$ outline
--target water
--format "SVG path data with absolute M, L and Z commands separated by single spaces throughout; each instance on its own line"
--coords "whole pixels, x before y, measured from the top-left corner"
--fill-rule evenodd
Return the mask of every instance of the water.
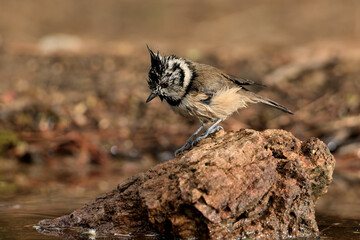
M 360 218 L 356 219 L 337 218 L 337 217 L 324 216 L 320 215 L 321 216 L 317 216 L 317 220 L 318 224 L 321 234 L 321 239 L 332 239 L 336 240 L 343 239 L 350 240 L 354 239 L 359 240 L 360 238 Z
M 0 200 L 0 240 L 7 240 L 19 239 L 23 240 L 38 239 L 44 240 L 47 239 L 60 239 L 52 236 L 48 236 L 38 233 L 33 226 L 42 219 L 54 218 L 69 213 L 83 204 L 89 201 L 91 199 L 83 198 L 72 199 L 68 198 L 57 199 L 52 196 L 41 196 L 35 199 L 33 198 L 23 198 L 15 200 L 13 199 Z
M 82 196 L 82 197 L 46 195 L 46 196 L 39 195 L 30 197 L 19 197 L 0 200 L 0 240 L 40 240 L 61 239 L 60 237 L 48 236 L 37 232 L 33 226 L 39 221 L 43 219 L 53 218 L 67 214 L 91 200 L 95 196 Z M 360 239 L 360 218 L 343 218 L 331 216 L 327 216 L 322 213 L 317 215 L 317 219 L 321 234 L 321 239 L 331 240 L 334 239 Z M 116 239 L 156 239 L 156 236 L 138 236 L 134 237 L 120 236 Z M 80 236 L 73 236 L 67 239 L 95 239 L 90 234 L 84 234 Z M 114 239 L 113 237 L 97 236 L 96 239 L 109 239 Z M 351 206 L 356 208 L 360 208 L 360 206 Z

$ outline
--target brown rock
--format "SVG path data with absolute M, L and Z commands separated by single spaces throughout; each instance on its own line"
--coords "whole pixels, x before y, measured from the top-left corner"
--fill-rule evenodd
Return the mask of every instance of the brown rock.
M 76 227 L 93 228 L 100 232 L 115 234 L 126 234 L 134 232 L 157 232 L 167 237 L 207 239 L 227 239 L 240 238 L 271 239 L 313 236 L 318 234 L 318 228 L 315 219 L 315 203 L 320 196 L 326 192 L 332 178 L 335 162 L 326 145 L 318 139 L 313 138 L 303 142 L 297 139 L 290 133 L 280 130 L 268 130 L 261 132 L 250 130 L 241 130 L 234 133 L 219 132 L 211 138 L 206 139 L 183 156 L 158 165 L 144 173 L 132 177 L 122 183 L 114 190 L 66 216 L 51 220 L 44 220 L 39 223 L 40 229 L 48 230 L 54 227 Z

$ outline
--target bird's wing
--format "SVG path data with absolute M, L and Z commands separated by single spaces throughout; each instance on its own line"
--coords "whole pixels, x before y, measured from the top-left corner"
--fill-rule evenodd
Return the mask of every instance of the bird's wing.
M 206 94 L 210 92 L 215 92 L 223 88 L 230 88 L 235 87 L 246 90 L 244 86 L 249 85 L 256 85 L 257 83 L 245 78 L 240 78 L 229 75 L 225 73 L 214 67 L 204 64 L 194 63 L 195 72 L 197 73 L 197 77 L 193 79 L 192 88 L 193 90 L 202 92 Z
M 217 93 L 231 90 L 242 91 L 243 102 L 250 102 L 254 103 L 259 102 L 266 104 L 279 109 L 285 112 L 292 114 L 290 110 L 275 102 L 267 98 L 258 95 L 246 89 L 244 86 L 257 84 L 251 80 L 233 77 L 224 73 L 218 69 L 204 64 L 195 64 L 195 69 L 197 76 L 193 80 L 191 85 L 190 94 L 199 101 L 205 104 L 209 105 L 214 97 L 216 97 Z
M 238 77 L 231 75 L 223 73 L 223 75 L 224 77 L 238 85 L 242 86 L 247 85 L 255 85 L 265 87 L 265 85 L 258 83 L 255 82 L 249 79 L 245 78 Z

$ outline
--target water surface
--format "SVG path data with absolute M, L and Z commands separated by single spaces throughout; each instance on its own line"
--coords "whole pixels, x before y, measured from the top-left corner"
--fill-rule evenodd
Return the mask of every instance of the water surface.
M 38 232 L 33 226 L 38 222 L 43 219 L 53 218 L 67 214 L 91 200 L 94 194 L 80 197 L 78 196 L 58 196 L 54 195 L 38 196 L 30 196 L 4 199 L 0 200 L 0 239 L 5 240 L 11 240 L 15 239 L 28 240 L 37 239 L 41 240 L 54 239 L 63 239 L 59 237 L 45 235 Z M 332 216 L 328 216 L 321 210 L 317 217 L 319 228 L 321 232 L 321 239 L 360 239 L 360 219 Z M 156 236 L 118 236 L 117 239 L 156 239 Z M 95 239 L 90 235 L 85 233 L 80 236 L 72 236 L 72 239 Z M 97 236 L 96 239 L 113 239 L 115 237 Z M 354 205 L 347 205 L 354 210 L 359 210 L 360 206 Z

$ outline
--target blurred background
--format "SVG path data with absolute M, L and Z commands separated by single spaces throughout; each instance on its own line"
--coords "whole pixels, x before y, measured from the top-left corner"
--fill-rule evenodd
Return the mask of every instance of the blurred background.
M 200 125 L 196 122 L 190 122 L 170 111 L 169 107 L 157 98 L 149 104 L 144 104 L 149 92 L 146 80 L 150 62 L 146 44 L 165 55 L 173 54 L 217 67 L 230 74 L 250 79 L 268 86 L 255 90 L 294 111 L 295 115 L 291 116 L 265 106 L 255 105 L 232 116 L 223 125 L 227 131 L 251 128 L 258 130 L 280 128 L 291 132 L 302 141 L 315 136 L 327 143 L 337 161 L 333 184 L 326 195 L 321 198 L 317 206 L 318 220 L 323 237 L 336 239 L 340 236 L 355 240 L 360 234 L 360 2 L 355 0 L 287 1 L 283 0 L 237 1 L 233 0 L 185 1 L 76 0 L 0 0 L 0 239 L 52 239 L 41 235 L 31 228 L 37 221 L 66 214 L 97 196 L 113 188 L 124 179 L 174 157 L 173 153 Z

